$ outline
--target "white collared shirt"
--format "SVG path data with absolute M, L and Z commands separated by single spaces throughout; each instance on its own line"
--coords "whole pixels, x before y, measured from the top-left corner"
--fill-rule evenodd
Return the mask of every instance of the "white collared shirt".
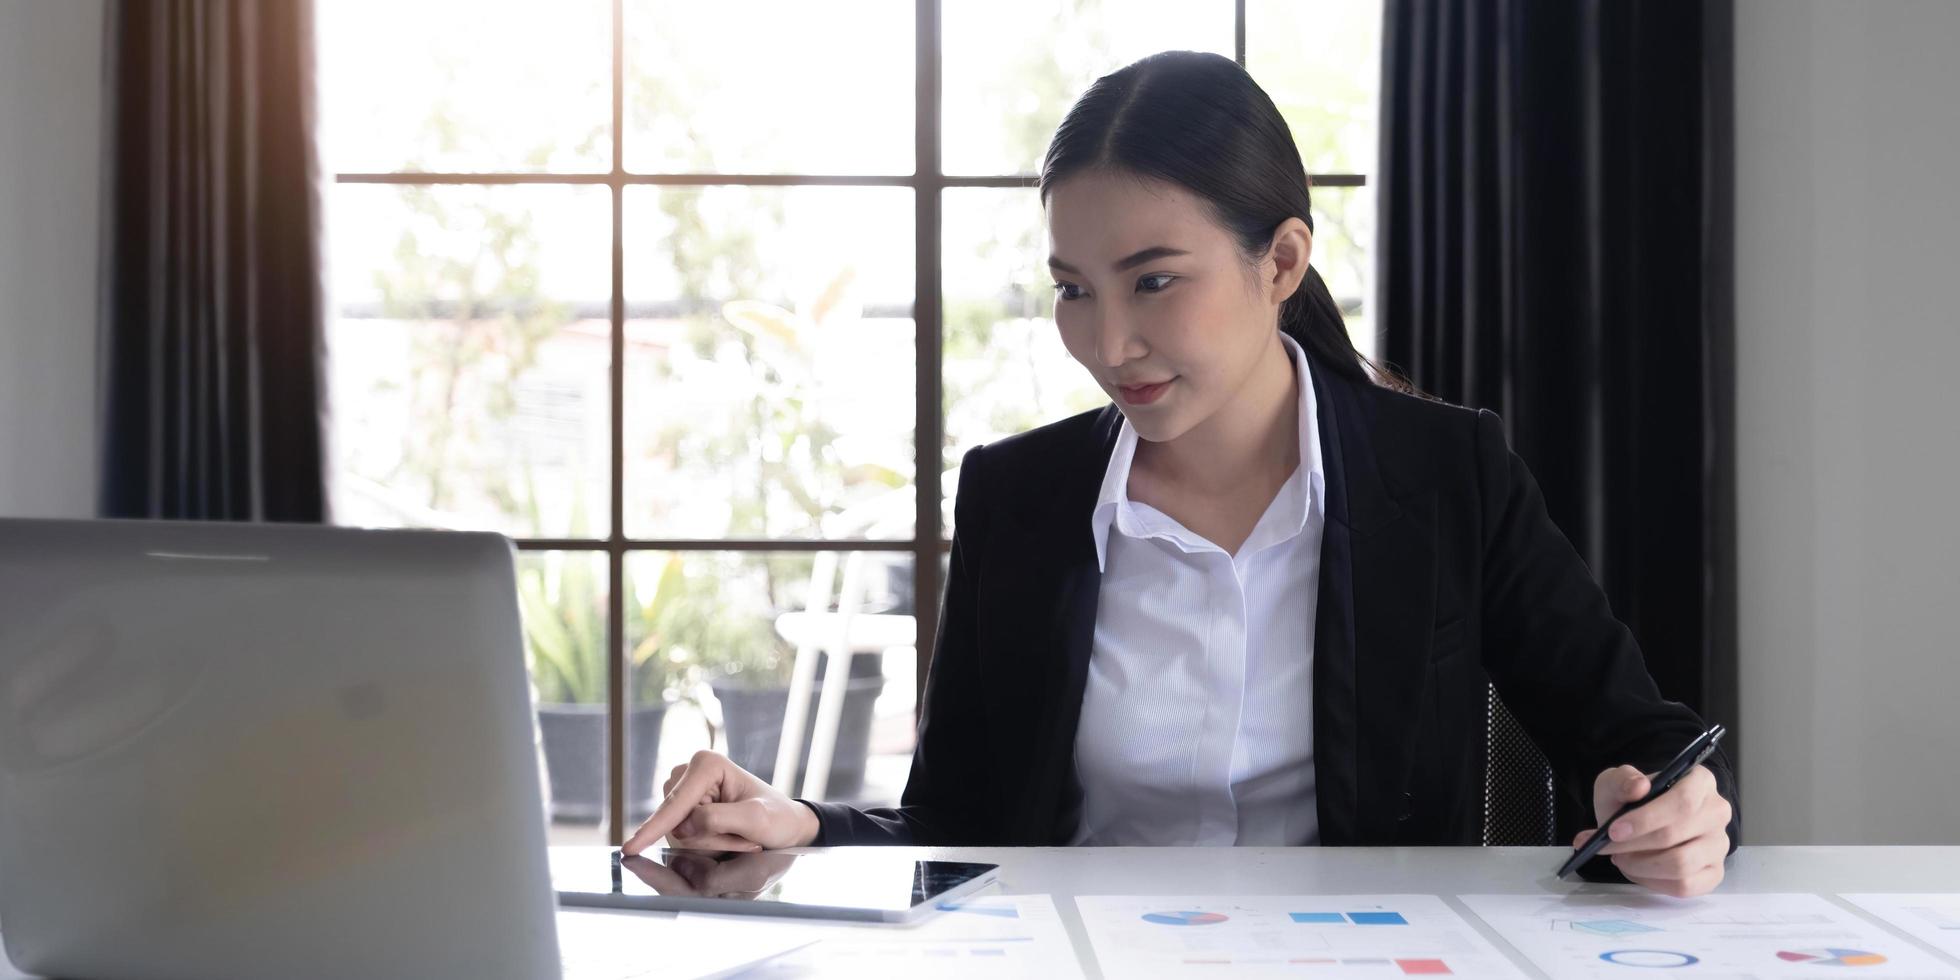
M 1311 725 L 1313 640 L 1324 514 L 1324 479 L 1312 380 L 1299 344 L 1282 334 L 1299 384 L 1299 466 L 1279 490 L 1236 555 L 1229 554 L 1153 507 L 1130 499 L 1127 488 L 1139 436 L 1123 421 L 1091 521 L 1102 573 L 1092 652 L 1074 751 L 1084 796 L 1082 819 L 1072 843 L 1103 845 L 1301 845 L 1319 842 Z

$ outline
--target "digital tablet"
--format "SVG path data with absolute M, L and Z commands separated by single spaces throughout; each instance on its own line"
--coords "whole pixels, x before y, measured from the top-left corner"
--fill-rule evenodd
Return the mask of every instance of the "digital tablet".
M 735 852 L 674 849 L 650 850 L 632 858 L 605 847 L 551 847 L 551 877 L 561 905 L 569 907 L 708 912 L 876 922 L 907 922 L 980 889 L 994 880 L 998 865 L 916 859 L 904 851 L 873 847 L 794 854 L 781 851 Z

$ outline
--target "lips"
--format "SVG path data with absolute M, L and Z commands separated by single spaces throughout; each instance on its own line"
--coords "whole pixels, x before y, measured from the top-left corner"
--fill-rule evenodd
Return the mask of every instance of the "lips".
M 1126 405 L 1147 405 L 1159 399 L 1177 379 L 1173 378 L 1162 382 L 1138 385 L 1126 385 L 1118 386 L 1118 393 Z

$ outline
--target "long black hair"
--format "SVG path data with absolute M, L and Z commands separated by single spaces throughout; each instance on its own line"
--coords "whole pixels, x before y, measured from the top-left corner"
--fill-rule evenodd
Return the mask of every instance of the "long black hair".
M 1142 59 L 1095 81 L 1063 118 L 1047 150 L 1038 180 L 1043 204 L 1058 181 L 1081 172 L 1101 170 L 1158 179 L 1179 185 L 1204 200 L 1250 260 L 1262 259 L 1271 247 L 1273 233 L 1286 218 L 1298 217 L 1313 229 L 1308 179 L 1288 126 L 1270 98 L 1240 65 L 1218 54 L 1168 50 Z M 1372 381 L 1371 366 L 1353 346 L 1341 313 L 1319 273 L 1310 266 L 1298 289 L 1282 304 L 1278 326 L 1323 365 L 1354 381 Z

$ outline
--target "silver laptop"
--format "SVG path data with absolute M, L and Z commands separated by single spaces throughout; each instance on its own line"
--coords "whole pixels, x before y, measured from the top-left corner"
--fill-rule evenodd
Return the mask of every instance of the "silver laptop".
M 499 535 L 177 523 L 0 520 L 0 935 L 15 966 L 35 974 L 100 978 L 558 977 L 560 971 L 542 806 L 509 543 Z

